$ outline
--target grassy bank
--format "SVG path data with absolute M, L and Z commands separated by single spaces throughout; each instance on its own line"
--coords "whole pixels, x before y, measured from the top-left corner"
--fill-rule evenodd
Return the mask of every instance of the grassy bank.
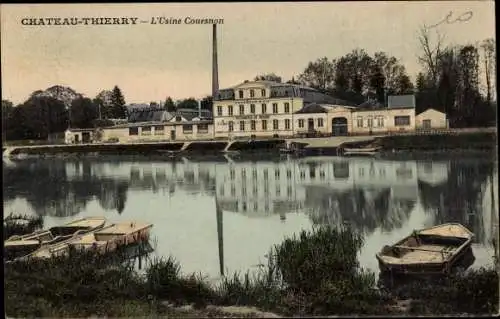
M 394 291 L 377 289 L 377 281 L 374 274 L 360 268 L 357 255 L 364 239 L 347 228 L 339 229 L 327 227 L 321 227 L 309 232 L 304 231 L 297 236 L 285 240 L 271 249 L 266 267 L 256 274 L 234 275 L 223 278 L 218 284 L 211 284 L 199 275 L 185 275 L 181 273 L 181 266 L 174 258 L 150 260 L 143 275 L 139 275 L 128 263 L 116 263 L 116 257 L 95 255 L 91 252 L 73 254 L 69 256 L 44 260 L 4 264 L 5 282 L 5 308 L 8 316 L 21 317 L 39 317 L 138 316 L 167 315 L 187 317 L 221 316 L 221 306 L 249 306 L 280 315 L 329 315 L 427 313 L 496 313 L 498 308 L 498 275 L 492 269 L 473 272 L 464 277 L 449 277 L 438 283 L 421 286 L 410 286 Z M 406 308 L 401 307 L 400 300 L 411 300 Z M 180 306 L 192 304 L 187 309 Z M 235 317 L 243 316 L 240 312 Z
M 380 146 L 385 150 L 403 150 L 407 151 L 438 150 L 492 150 L 496 148 L 497 142 L 497 134 L 493 132 L 478 132 L 476 133 L 450 134 L 422 135 L 399 135 L 387 136 L 377 139 L 375 143 Z

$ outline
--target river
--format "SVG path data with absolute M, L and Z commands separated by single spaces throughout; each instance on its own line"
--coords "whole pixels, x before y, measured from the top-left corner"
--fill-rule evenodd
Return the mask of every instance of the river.
M 173 256 L 180 262 L 184 273 L 198 272 L 214 279 L 220 277 L 221 269 L 227 273 L 257 269 L 272 245 L 280 243 L 285 236 L 291 236 L 314 225 L 349 223 L 354 230 L 364 235 L 365 243 L 359 254 L 360 266 L 379 272 L 375 254 L 382 246 L 393 243 L 417 229 L 446 222 L 460 222 L 476 234 L 473 248 L 476 260 L 472 267 L 492 265 L 494 251 L 492 242 L 498 223 L 498 178 L 497 165 L 490 154 L 486 156 L 468 155 L 440 156 L 431 160 L 407 155 L 397 159 L 325 157 L 249 159 L 230 157 L 206 158 L 183 158 L 176 160 L 156 160 L 141 158 L 110 157 L 70 159 L 26 159 L 12 162 L 4 159 L 4 216 L 11 212 L 44 216 L 44 227 L 59 225 L 86 216 L 102 215 L 113 221 L 139 220 L 153 224 L 154 254 L 160 256 Z M 217 214 L 216 204 L 223 213 Z

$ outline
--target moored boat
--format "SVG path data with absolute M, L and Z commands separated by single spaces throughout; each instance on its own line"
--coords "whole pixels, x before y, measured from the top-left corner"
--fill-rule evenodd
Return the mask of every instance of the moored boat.
M 80 235 L 58 244 L 43 247 L 26 256 L 26 258 L 48 258 L 68 254 L 71 248 L 79 251 L 94 249 L 100 253 L 107 253 L 115 251 L 119 247 L 144 242 L 149 239 L 150 231 L 153 225 L 144 223 L 132 222 L 115 223 L 95 231 Z
M 345 156 L 373 156 L 378 154 L 380 149 L 380 147 L 366 147 L 364 148 L 344 148 L 342 149 L 344 157 Z
M 381 272 L 386 272 L 396 274 L 445 274 L 450 273 L 454 265 L 464 256 L 471 246 L 474 234 L 461 224 L 453 223 L 448 223 L 417 231 L 401 240 L 391 246 L 386 245 L 376 256 Z
M 344 151 L 347 152 L 357 152 L 361 153 L 378 152 L 380 149 L 380 147 L 368 147 L 366 148 L 344 148 Z
M 49 246 L 60 243 L 79 235 L 84 234 L 103 228 L 106 222 L 105 217 L 86 217 L 66 224 L 61 226 L 56 226 L 49 229 L 38 231 L 24 235 L 15 235 L 8 238 L 4 243 L 4 256 L 7 260 L 29 254 L 30 253 L 44 246 Z

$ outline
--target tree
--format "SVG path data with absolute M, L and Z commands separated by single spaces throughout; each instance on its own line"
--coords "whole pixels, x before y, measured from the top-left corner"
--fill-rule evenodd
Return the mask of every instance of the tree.
M 99 119 L 106 119 L 113 118 L 112 107 L 112 91 L 108 90 L 103 90 L 97 95 L 93 101 L 96 106 L 98 107 Z
M 60 133 L 67 129 L 69 122 L 68 113 L 64 103 L 52 97 L 40 96 L 33 96 L 25 102 L 14 109 L 12 116 L 9 120 L 16 127 L 11 131 L 16 139 L 46 139 L 50 133 Z
M 170 96 L 168 97 L 167 97 L 165 102 L 164 107 L 168 112 L 175 112 L 176 108 L 175 104 L 171 98 Z
M 282 77 L 279 76 L 274 73 L 269 73 L 267 74 L 259 75 L 254 78 L 254 81 L 269 81 L 281 83 L 282 81 Z
M 429 29 L 423 25 L 419 30 L 418 39 L 422 52 L 418 59 L 418 60 L 430 77 L 429 78 L 433 86 L 436 87 L 437 85 L 439 73 L 439 63 L 438 63 L 442 53 L 443 47 L 444 36 L 439 33 L 436 28 L 436 37 L 435 42 L 431 39 L 431 35 Z
M 181 100 L 177 103 L 177 107 L 176 109 L 186 108 L 189 109 L 198 109 L 198 101 L 192 97 L 187 99 Z
M 70 107 L 70 119 L 71 127 L 76 128 L 90 128 L 94 127 L 95 120 L 98 119 L 98 107 L 93 101 L 88 98 L 80 98 L 73 100 L 73 101 Z
M 479 56 L 477 48 L 471 45 L 467 45 L 460 48 L 459 47 L 457 60 L 458 64 L 458 78 L 457 97 L 458 101 L 456 101 L 457 105 L 461 112 L 464 124 L 468 126 L 475 124 L 474 115 L 474 106 L 480 100 L 479 85 Z
M 381 68 L 377 65 L 375 64 L 372 68 L 370 78 L 370 87 L 375 92 L 372 92 L 375 96 L 378 102 L 383 103 L 385 106 L 386 100 L 385 102 L 386 86 L 385 88 L 386 79 L 383 73 Z
M 401 64 L 397 58 L 390 56 L 384 52 L 375 52 L 373 60 L 373 65 L 372 67 L 376 70 L 381 72 L 384 78 L 384 86 L 387 90 L 386 94 L 404 94 L 409 93 L 409 91 L 413 89 L 413 85 L 409 77 L 406 72 L 405 66 Z M 375 91 L 378 89 L 373 87 L 371 89 Z
M 425 76 L 422 72 L 420 72 L 417 74 L 416 81 L 416 88 L 415 88 L 417 92 L 423 92 L 427 87 L 427 80 Z
M 120 119 L 124 119 L 127 118 L 127 112 L 125 104 L 125 100 L 123 95 L 121 91 L 118 86 L 115 86 L 112 91 L 111 100 L 111 112 L 112 118 Z
M 485 40 L 481 44 L 481 48 L 483 52 L 484 73 L 486 84 L 486 99 L 489 105 L 491 104 L 493 99 L 492 96 L 493 90 L 494 92 L 492 81 L 492 73 L 496 66 L 495 51 L 495 40 L 490 38 Z
M 201 100 L 200 105 L 201 109 L 208 110 L 212 112 L 213 108 L 213 101 L 211 96 L 206 96 Z
M 414 86 L 409 76 L 405 73 L 398 75 L 397 81 L 397 85 L 395 88 L 395 94 L 412 94 L 414 90 Z
M 326 91 L 333 88 L 335 71 L 335 61 L 329 61 L 327 57 L 323 57 L 313 62 L 310 62 L 302 74 L 299 75 L 299 82 L 304 85 L 321 90 L 322 91 Z
M 2 138 L 4 141 L 7 137 L 7 133 L 9 130 L 9 124 L 12 114 L 14 107 L 12 102 L 7 100 L 2 100 Z
M 159 108 L 159 104 L 157 102 L 153 101 L 151 101 L 149 106 L 151 107 L 149 108 L 155 109 Z

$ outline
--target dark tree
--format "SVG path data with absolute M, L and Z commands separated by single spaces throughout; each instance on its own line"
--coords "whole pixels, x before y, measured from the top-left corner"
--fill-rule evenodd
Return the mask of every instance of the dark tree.
M 207 96 L 203 98 L 200 103 L 201 105 L 201 109 L 209 110 L 212 111 L 213 107 L 213 103 L 212 98 L 211 96 Z
M 382 71 L 379 67 L 375 65 L 373 68 L 372 73 L 370 77 L 370 87 L 374 90 L 374 94 L 378 102 L 385 104 L 385 77 L 382 72 Z
M 112 118 L 121 119 L 123 119 L 127 118 L 127 113 L 124 96 L 118 86 L 115 86 L 112 91 L 111 100 L 111 112 Z
M 2 140 L 6 140 L 8 132 L 9 119 L 11 119 L 12 113 L 14 109 L 13 103 L 7 100 L 2 100 Z
M 167 97 L 165 101 L 164 108 L 169 112 L 175 112 L 176 108 L 174 101 L 170 98 L 172 97 Z
M 183 108 L 192 109 L 198 109 L 198 102 L 196 99 L 192 98 L 188 98 L 180 101 L 177 104 L 177 109 Z
M 70 123 L 72 128 L 89 128 L 94 127 L 95 120 L 98 119 L 98 107 L 91 99 L 87 98 L 79 98 L 72 101 L 70 108 Z

